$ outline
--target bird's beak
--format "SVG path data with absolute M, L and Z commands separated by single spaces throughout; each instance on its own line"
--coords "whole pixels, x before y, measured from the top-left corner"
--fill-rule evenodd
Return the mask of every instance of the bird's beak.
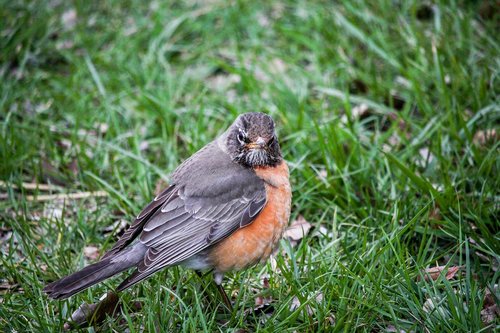
M 247 148 L 252 149 L 261 149 L 265 148 L 266 144 L 266 140 L 264 138 L 260 137 L 259 136 L 255 142 L 252 142 L 246 145 Z

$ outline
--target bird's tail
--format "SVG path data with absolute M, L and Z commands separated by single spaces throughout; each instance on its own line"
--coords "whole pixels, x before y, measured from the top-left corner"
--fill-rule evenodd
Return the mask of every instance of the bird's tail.
M 65 277 L 49 284 L 42 290 L 49 295 L 48 296 L 55 299 L 65 299 L 106 279 L 126 270 L 127 269 L 136 265 L 142 258 L 143 253 L 138 253 L 131 248 L 114 256 L 108 257 L 94 264 L 88 266 L 79 271 Z

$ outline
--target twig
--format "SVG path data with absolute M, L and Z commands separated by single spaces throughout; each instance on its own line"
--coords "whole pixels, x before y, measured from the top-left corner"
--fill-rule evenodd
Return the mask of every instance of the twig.
M 82 199 L 92 197 L 104 197 L 108 196 L 108 193 L 104 191 L 98 191 L 94 192 L 83 192 L 64 194 L 41 195 L 35 196 L 30 195 L 25 197 L 27 201 L 44 201 L 67 200 L 71 200 Z
M 37 190 L 37 189 L 41 191 L 60 190 L 62 188 L 60 187 L 55 185 L 47 184 L 27 183 L 23 182 L 21 186 L 23 188 L 27 190 Z M 10 184 L 4 181 L 0 181 L 0 187 L 8 188 L 9 186 L 15 189 L 19 189 L 20 187 L 14 184 Z

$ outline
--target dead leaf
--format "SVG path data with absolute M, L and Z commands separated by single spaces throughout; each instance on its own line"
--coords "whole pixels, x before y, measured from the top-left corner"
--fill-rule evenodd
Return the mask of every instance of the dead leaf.
M 125 28 L 124 33 L 125 36 L 129 36 L 135 34 L 138 30 L 138 28 L 133 18 L 129 17 L 128 19 L 127 17 L 126 23 L 127 27 Z
M 74 46 L 74 41 L 70 40 L 58 40 L 56 43 L 56 49 L 59 50 L 63 50 L 72 49 Z
M 388 325 L 386 329 L 385 328 L 385 332 L 392 333 L 394 332 L 399 333 L 406 333 L 406 331 L 402 329 L 398 329 L 393 325 Z
M 66 207 L 65 201 L 60 199 L 49 201 L 43 206 L 43 208 L 42 217 L 46 218 L 50 220 L 55 219 L 61 219 L 63 216 L 63 212 L 65 211 Z
M 318 229 L 316 226 L 315 230 L 312 235 L 314 237 L 324 238 L 323 237 L 333 238 L 334 235 L 333 234 L 324 224 L 321 224 Z
M 208 78 L 208 87 L 216 91 L 220 92 L 225 91 L 230 87 L 235 84 L 240 82 L 242 80 L 241 79 L 240 75 L 236 74 L 218 74 Z
M 73 8 L 66 11 L 62 14 L 61 21 L 63 26 L 65 30 L 72 30 L 76 25 L 77 18 L 77 14 L 76 10 Z
M 428 298 L 424 303 L 423 307 L 423 311 L 427 313 L 429 313 L 438 312 L 441 316 L 445 316 L 446 315 L 445 311 L 442 306 L 439 299 Z
M 442 273 L 446 270 L 446 266 L 435 266 L 437 267 L 426 268 L 424 271 L 424 279 L 428 281 L 432 280 L 436 281 Z M 447 269 L 445 277 L 446 280 L 450 280 L 454 277 L 461 267 L 459 266 L 451 266 L 447 268 Z
M 434 154 L 430 151 L 429 147 L 421 147 L 423 148 L 419 149 L 419 154 L 421 158 L 416 161 L 417 166 L 422 167 L 424 167 L 430 164 L 435 161 L 436 158 L 435 158 Z
M 496 300 L 495 301 L 496 296 L 494 296 L 489 288 L 487 288 L 484 297 L 483 308 L 480 313 L 481 315 L 481 319 L 484 325 L 488 325 L 495 321 L 500 315 L 500 309 L 498 308 Z M 498 293 L 499 289 L 496 283 L 493 287 L 493 291 L 496 295 Z
M 48 183 L 62 186 L 66 185 L 66 180 L 63 176 L 62 173 L 54 163 L 44 156 L 41 160 L 42 170 L 42 177 L 45 183 Z
M 120 236 L 124 233 L 127 228 L 129 224 L 128 220 L 121 218 L 123 219 L 118 219 L 110 225 L 101 230 L 102 231 L 104 235 L 109 236 L 111 232 L 112 233 L 116 236 Z
M 473 141 L 474 144 L 481 147 L 495 142 L 499 139 L 500 135 L 498 135 L 495 129 L 487 129 L 485 130 L 479 130 L 474 134 Z
M 258 296 L 255 299 L 255 304 L 256 306 L 269 305 L 272 301 L 272 297 L 268 297 Z
M 244 311 L 244 315 L 247 316 L 251 314 L 272 314 L 274 311 L 274 306 L 270 303 L 272 303 L 272 297 L 268 297 L 258 296 L 255 299 L 255 306 L 251 308 L 249 308 Z
M 84 255 L 85 256 L 87 260 L 93 261 L 99 258 L 99 250 L 97 247 L 93 246 L 86 246 L 83 251 Z
M 270 25 L 270 21 L 268 17 L 262 12 L 258 12 L 257 15 L 256 14 L 258 24 L 262 27 L 267 27 Z
M 360 104 L 355 106 L 351 109 L 351 113 L 353 118 L 361 118 L 366 115 L 369 109 L 368 105 L 364 103 L 362 103 Z
M 294 311 L 298 309 L 301 305 L 301 303 L 297 296 L 294 296 L 294 297 L 290 306 L 290 311 Z M 306 305 L 306 309 L 309 316 L 311 316 L 315 314 L 314 309 L 310 304 L 312 303 L 310 302 Z M 320 292 L 314 296 L 314 301 L 317 303 L 321 303 L 323 300 L 323 294 Z
M 302 215 L 299 215 L 286 230 L 284 233 L 284 237 L 288 238 L 291 242 L 294 241 L 293 245 L 297 244 L 300 240 L 306 236 L 310 230 L 312 226 Z
M 429 220 L 432 220 L 439 221 L 442 219 L 441 215 L 440 208 L 436 203 L 434 206 L 429 212 L 428 216 Z
M 0 280 L 0 294 L 2 294 L 6 292 L 17 292 L 24 291 L 24 289 L 20 287 L 20 285 L 16 283 L 11 283 L 10 281 L 3 279 L 5 280 Z
M 287 69 L 287 65 L 282 59 L 278 58 L 275 58 L 271 60 L 270 65 L 270 72 L 273 74 L 279 74 L 284 73 Z
M 488 325 L 495 321 L 497 319 L 496 318 L 500 316 L 500 310 L 497 306 L 496 304 L 492 305 L 484 308 L 480 313 L 483 324 Z
M 139 149 L 140 151 L 144 151 L 148 149 L 149 147 L 149 142 L 147 141 L 141 141 L 139 145 Z
M 291 303 L 290 308 L 291 311 L 294 311 L 300 307 L 301 303 L 297 296 L 294 296 Z
M 119 314 L 119 311 L 121 307 L 120 300 L 116 293 L 110 292 L 101 297 L 99 303 L 90 304 L 84 303 L 75 311 L 64 325 L 64 330 L 69 330 L 73 328 L 81 328 L 99 324 L 103 322 L 105 318 L 109 316 L 113 317 Z M 131 307 L 132 311 L 139 311 L 142 307 L 142 303 L 138 302 L 133 302 Z
M 67 165 L 68 170 L 76 177 L 79 173 L 78 162 L 76 158 L 72 158 L 71 162 Z

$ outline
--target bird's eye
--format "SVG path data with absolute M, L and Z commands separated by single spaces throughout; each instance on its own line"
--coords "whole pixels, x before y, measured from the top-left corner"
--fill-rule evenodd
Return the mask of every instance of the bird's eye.
M 241 133 L 238 133 L 237 138 L 239 142 L 243 144 L 244 142 L 245 144 L 245 140 L 246 138 L 243 133 L 239 132 Z
M 269 146 L 271 145 L 275 142 L 276 138 L 275 136 L 272 136 L 267 143 L 268 147 Z

